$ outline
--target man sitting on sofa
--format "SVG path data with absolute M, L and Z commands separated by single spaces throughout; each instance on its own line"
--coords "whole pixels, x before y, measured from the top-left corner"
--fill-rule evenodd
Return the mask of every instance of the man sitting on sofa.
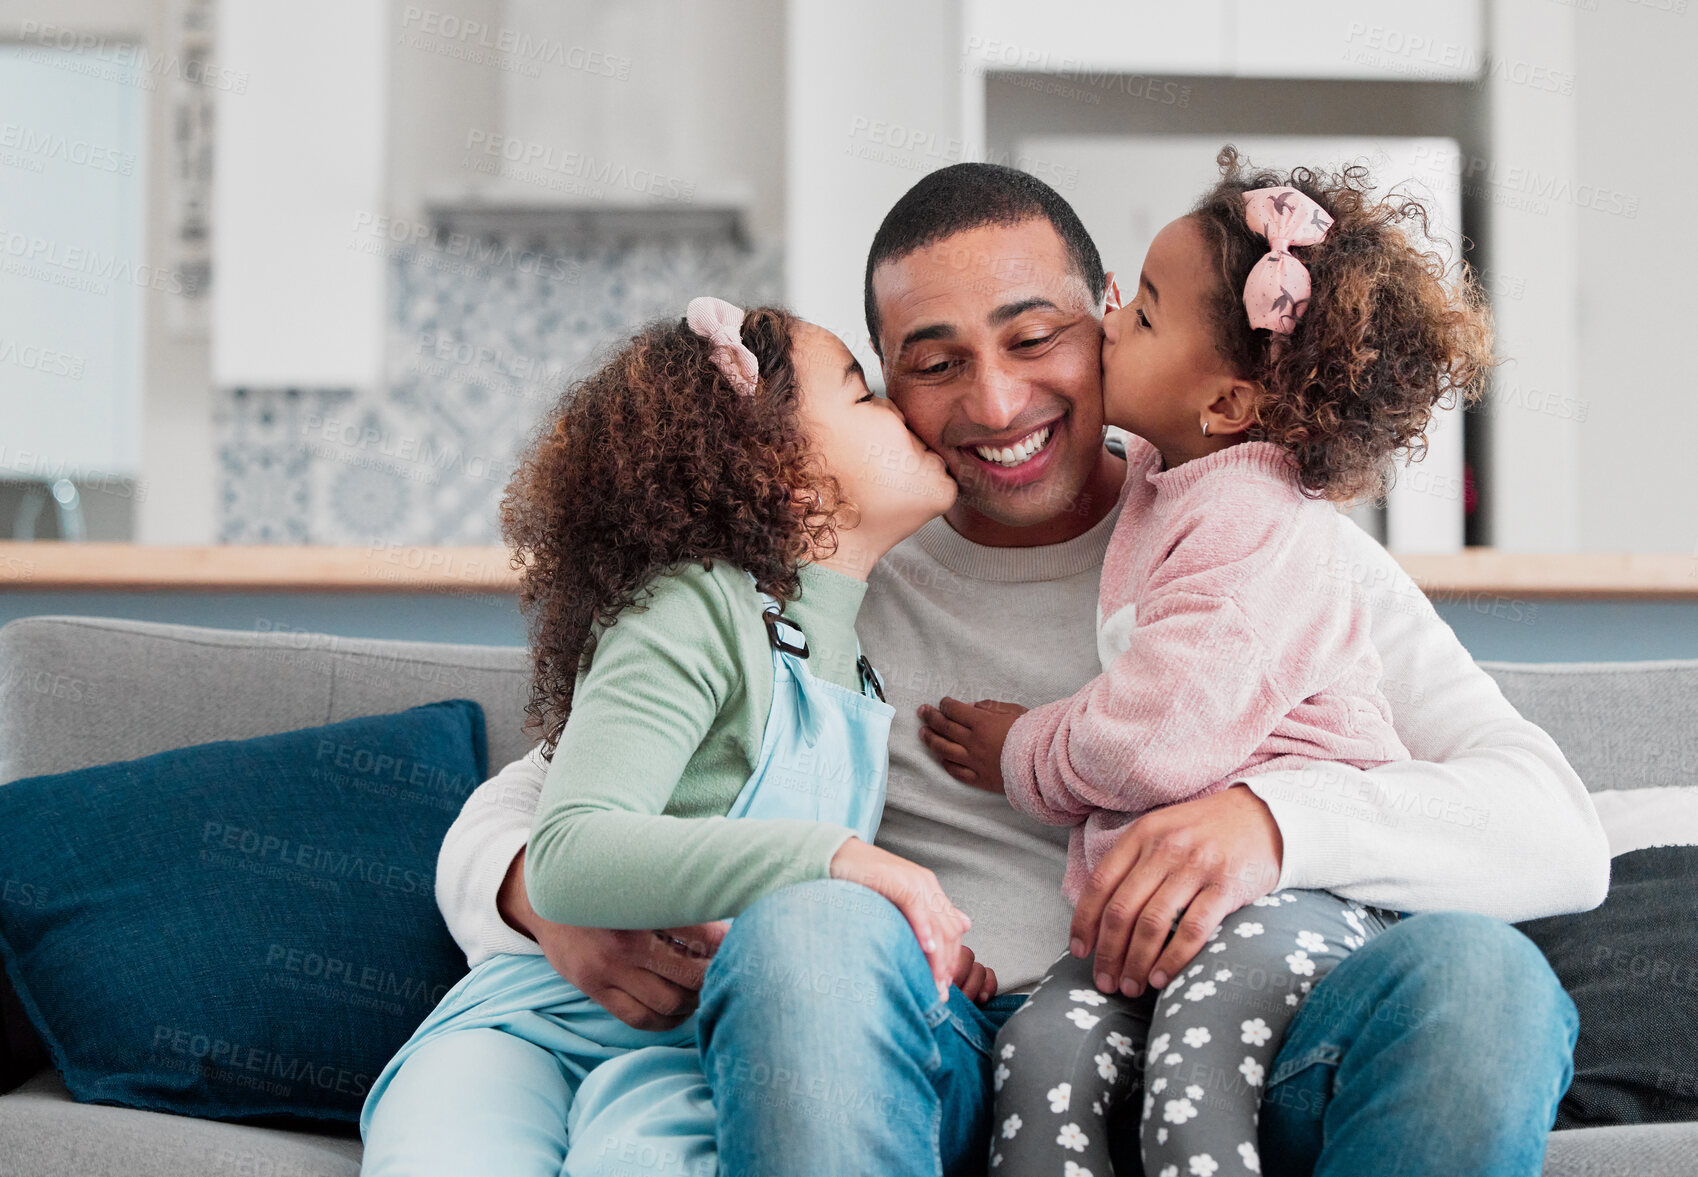
M 1398 734 L 1417 759 L 1376 769 L 1276 772 L 1146 816 L 1129 829 L 1072 913 L 1060 893 L 1067 834 L 1020 817 L 1001 798 L 960 783 L 923 745 L 917 709 L 946 695 L 1040 703 L 1069 695 L 1097 673 L 1096 587 L 1125 464 L 1102 444 L 1099 361 L 1105 276 L 1094 245 L 1068 203 L 1040 181 L 1010 168 L 964 163 L 926 176 L 886 216 L 868 256 L 865 311 L 891 397 L 962 486 L 957 506 L 894 550 L 872 574 L 858 629 L 897 709 L 881 846 L 934 870 L 945 892 L 975 917 L 969 942 L 1010 993 L 1029 989 L 1072 936 L 1094 941 L 1098 927 L 1132 934 L 1124 973 L 1146 997 L 1187 964 L 1227 913 L 1276 888 L 1319 888 L 1412 915 L 1357 950 L 1309 994 L 1266 1081 L 1260 1130 L 1267 1173 L 1537 1174 L 1557 1104 L 1570 1079 L 1575 1010 L 1536 948 L 1506 922 L 1592 908 L 1606 895 L 1609 851 L 1584 788 L 1552 741 L 1515 712 L 1389 556 L 1364 535 L 1353 566 L 1317 570 L 1332 590 L 1368 593 Z M 487 781 L 468 803 L 442 847 L 437 897 L 472 964 L 496 952 L 543 952 L 564 976 L 634 1027 L 669 1028 L 700 1008 L 712 1103 L 699 1099 L 700 1124 L 655 1123 L 656 1141 L 619 1141 L 607 1158 L 672 1158 L 660 1167 L 695 1174 L 714 1150 L 726 1171 L 825 1174 L 975 1172 L 985 1165 L 995 1032 L 1017 1001 L 938 1003 L 922 955 L 894 906 L 854 902 L 851 883 L 818 882 L 780 892 L 751 907 L 732 926 L 639 933 L 572 928 L 540 921 L 525 899 L 521 859 L 546 767 L 536 752 Z M 444 1119 L 503 1134 L 520 1091 L 445 1091 Z M 1036 438 L 1042 445 L 1014 467 L 985 454 Z M 668 947 L 676 939 L 718 947 L 710 963 Z M 1120 1176 L 1137 1173 L 1134 1113 L 1133 1144 Z

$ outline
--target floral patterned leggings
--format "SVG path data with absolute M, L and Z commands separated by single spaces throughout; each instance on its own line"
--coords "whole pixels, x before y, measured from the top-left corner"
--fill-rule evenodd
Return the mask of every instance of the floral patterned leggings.
M 1310 989 L 1350 952 L 1395 922 L 1400 915 L 1317 891 L 1281 891 L 1262 897 L 1228 917 L 1193 963 L 1154 998 L 1101 994 L 1094 985 L 1091 960 L 1063 956 L 998 1035 L 990 1165 L 999 1177 L 1111 1177 L 1111 1123 L 1115 1110 L 1144 1092 L 1139 1132 L 1146 1177 L 1221 1177 L 1260 1172 L 1257 1133 L 1263 1084 L 1291 1020 Z

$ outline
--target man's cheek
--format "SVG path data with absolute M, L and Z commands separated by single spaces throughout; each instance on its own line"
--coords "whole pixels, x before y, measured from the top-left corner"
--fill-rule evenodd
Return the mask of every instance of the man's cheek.
M 1078 340 L 1070 340 L 1051 354 L 1052 365 L 1048 370 L 1051 379 L 1056 381 L 1056 391 L 1065 397 L 1082 405 L 1100 400 L 1103 365 L 1102 338 L 1100 333 L 1081 333 Z M 1116 355 L 1128 349 L 1116 348 Z
M 1056 388 L 1070 404 L 1075 432 L 1084 434 L 1088 444 L 1093 448 L 1096 443 L 1094 435 L 1101 428 L 1103 416 L 1103 374 L 1100 367 L 1094 366 L 1069 373 L 1066 385 Z
M 924 444 L 943 455 L 946 448 L 941 439 L 948 416 L 948 406 L 939 403 L 941 398 L 935 395 L 930 397 L 894 385 L 889 391 L 890 398 L 905 418 L 906 428 L 919 437 Z

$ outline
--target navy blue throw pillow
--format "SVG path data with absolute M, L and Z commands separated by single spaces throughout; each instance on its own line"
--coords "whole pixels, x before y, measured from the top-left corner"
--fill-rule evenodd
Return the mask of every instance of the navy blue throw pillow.
M 1605 903 L 1590 911 L 1535 920 L 1516 925 L 1538 945 L 1578 1009 L 1580 1023 L 1572 1083 L 1559 1106 L 1556 1129 L 1698 1120 L 1698 846 L 1665 846 L 1627 852 L 1612 859 L 1610 888 Z
M 467 796 L 487 775 L 483 709 L 458 698 L 385 715 L 241 741 L 222 741 L 0 786 L 0 873 L 8 899 L 0 904 L 0 954 L 16 994 L 75 1099 L 217 1119 L 285 1118 L 356 1121 L 367 1089 L 381 1068 L 466 969 L 435 905 L 434 872 L 440 843 Z

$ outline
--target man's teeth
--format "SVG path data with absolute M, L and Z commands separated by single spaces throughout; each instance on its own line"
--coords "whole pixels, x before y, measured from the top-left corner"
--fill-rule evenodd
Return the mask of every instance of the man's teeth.
M 1054 426 L 1047 426 L 1029 435 L 1014 445 L 1005 447 L 974 447 L 973 452 L 987 462 L 1007 467 L 1019 465 L 1030 459 L 1048 442 Z

